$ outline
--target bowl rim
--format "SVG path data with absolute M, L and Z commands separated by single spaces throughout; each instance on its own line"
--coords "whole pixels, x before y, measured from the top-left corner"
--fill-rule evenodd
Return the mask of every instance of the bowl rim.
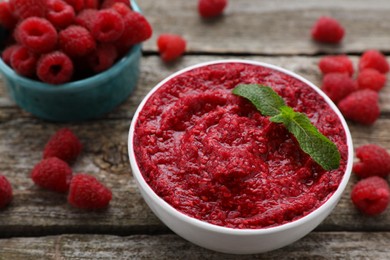
M 293 72 L 271 64 L 252 60 L 236 59 L 225 59 L 199 63 L 180 70 L 167 77 L 154 86 L 144 98 L 138 107 L 132 119 L 130 126 L 128 137 L 128 150 L 129 158 L 134 177 L 138 184 L 149 197 L 172 215 L 183 221 L 203 229 L 225 234 L 238 235 L 252 235 L 269 234 L 279 232 L 297 227 L 305 223 L 315 219 L 324 214 L 331 205 L 336 205 L 347 185 L 351 174 L 353 162 L 353 146 L 352 137 L 346 121 L 337 107 L 326 94 L 315 85 L 301 76 Z M 320 206 L 308 214 L 296 220 L 283 224 L 275 226 L 256 229 L 239 229 L 215 225 L 189 216 L 176 209 L 156 194 L 145 180 L 136 161 L 133 146 L 135 125 L 140 112 L 144 107 L 149 98 L 162 86 L 171 79 L 179 75 L 191 70 L 202 67 L 222 63 L 241 63 L 264 67 L 284 73 L 297 79 L 306 84 L 319 94 L 337 115 L 344 129 L 346 136 L 346 142 L 348 146 L 348 156 L 346 168 L 341 181 L 335 192 Z
M 24 77 L 16 73 L 12 68 L 5 64 L 0 56 L 0 70 L 4 75 L 6 77 L 12 78 L 13 80 L 17 80 L 23 88 L 31 89 L 46 92 L 50 92 L 63 93 L 72 92 L 75 90 L 86 90 L 95 87 L 95 83 L 98 83 L 108 78 L 114 74 L 118 73 L 123 65 L 129 59 L 134 59 L 138 52 L 140 52 L 143 44 L 136 44 L 119 60 L 109 69 L 92 76 L 82 79 L 62 84 L 55 85 L 42 82 Z M 129 0 L 130 4 L 135 12 L 141 12 L 141 11 L 135 0 Z

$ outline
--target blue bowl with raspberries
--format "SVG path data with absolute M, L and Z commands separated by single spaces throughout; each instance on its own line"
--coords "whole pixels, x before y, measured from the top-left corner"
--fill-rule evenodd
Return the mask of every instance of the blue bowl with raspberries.
M 139 76 L 139 72 L 142 42 L 132 43 L 128 42 L 132 35 L 126 35 L 123 41 L 127 41 L 127 50 L 124 45 L 104 42 L 110 35 L 101 35 L 101 32 L 107 32 L 107 28 L 87 28 L 95 40 L 95 31 L 100 29 L 99 39 L 103 37 L 104 41 L 96 40 L 95 50 L 101 46 L 114 45 L 118 53 L 122 52 L 114 62 L 104 70 L 98 67 L 108 59 L 104 51 L 97 64 L 98 70 L 89 69 L 87 74 L 84 70 L 90 60 L 94 61 L 98 59 L 91 54 L 84 58 L 69 56 L 65 62 L 62 56 L 67 56 L 66 48 L 70 48 L 67 42 L 65 46 L 61 46 L 61 32 L 66 30 L 56 28 L 58 35 L 57 49 L 48 54 L 41 54 L 37 60 L 34 76 L 23 75 L 23 63 L 18 62 L 18 57 L 24 58 L 26 51 L 13 51 L 9 59 L 4 58 L 4 51 L 0 64 L 0 72 L 9 95 L 22 109 L 42 119 L 61 122 L 79 121 L 97 118 L 109 112 L 126 100 L 136 87 Z M 0 22 L 0 52 L 6 49 L 4 40 L 10 35 L 15 35 L 17 45 L 24 40 L 28 41 L 33 38 L 24 37 L 22 30 L 16 27 L 15 31 L 3 28 Z M 68 61 L 70 59 L 73 67 L 72 78 L 68 82 L 62 83 L 61 79 L 57 82 L 57 73 L 66 78 L 69 70 Z M 129 5 L 131 13 L 136 13 L 141 17 L 140 10 L 135 1 L 131 0 Z M 127 17 L 123 12 L 124 2 L 116 5 L 120 17 Z M 103 7 L 93 12 L 93 22 L 97 21 Z M 72 51 L 85 48 L 84 42 L 78 47 L 77 42 Z M 34 28 L 34 24 L 25 26 L 28 33 L 35 34 L 34 29 L 29 32 L 29 27 Z M 43 57 L 58 52 L 62 54 L 46 58 L 46 65 Z M 101 13 L 107 14 L 114 11 L 109 10 L 105 8 Z M 21 63 L 22 73 L 16 68 Z M 117 1 L 105 0 L 102 5 L 106 2 L 114 3 Z M 29 17 L 22 21 L 38 19 Z M 124 21 L 124 27 L 132 27 Z M 58 64 L 49 64 L 54 60 L 58 61 Z M 48 78 L 46 82 L 42 80 L 41 76 Z M 76 20 L 82 11 L 75 14 Z M 72 24 L 65 28 L 76 27 Z M 128 20 L 137 20 L 132 17 Z M 34 52 L 27 46 L 29 51 Z M 148 37 L 150 37 L 151 27 Z

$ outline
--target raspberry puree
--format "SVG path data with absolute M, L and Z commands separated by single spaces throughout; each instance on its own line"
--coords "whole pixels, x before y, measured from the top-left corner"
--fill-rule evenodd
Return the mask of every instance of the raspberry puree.
M 348 154 L 345 131 L 338 117 L 319 94 L 304 83 L 293 77 L 273 69 L 245 63 L 232 62 L 208 65 L 187 71 L 169 80 L 150 97 L 141 111 L 135 128 L 134 147 L 137 162 L 146 181 L 157 194 L 173 207 L 187 215 L 213 224 L 227 227 L 255 229 L 280 225 L 301 218 L 320 206 L 335 192 L 345 171 Z M 257 83 L 272 87 L 295 110 L 306 114 L 317 128 L 338 146 L 342 157 L 339 169 L 326 172 L 301 150 L 295 139 L 282 125 L 271 123 L 267 117 L 262 116 L 250 102 L 231 93 L 233 88 L 240 83 Z

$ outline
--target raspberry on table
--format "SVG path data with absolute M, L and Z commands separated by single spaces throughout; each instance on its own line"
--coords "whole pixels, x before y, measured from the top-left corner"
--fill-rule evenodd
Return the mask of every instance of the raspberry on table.
M 75 12 L 72 6 L 61 0 L 48 0 L 47 3 L 47 12 L 46 17 L 53 25 L 55 27 L 60 29 L 65 28 L 72 24 L 74 20 L 75 16 Z
M 5 2 L 0 2 L 0 26 L 2 26 L 7 29 L 12 30 L 16 25 L 18 21 L 18 19 L 16 18 L 11 10 L 9 3 L 10 2 L 3 1 Z
M 69 188 L 70 182 L 72 178 L 72 170 L 66 162 L 61 159 L 54 157 L 44 159 L 35 165 L 31 173 L 31 177 L 34 183 L 39 186 L 45 189 L 58 192 L 67 192 Z
M 68 82 L 71 80 L 74 70 L 72 61 L 67 55 L 60 51 L 56 51 L 42 55 L 38 61 L 37 66 L 37 75 L 39 79 L 43 82 L 51 84 L 60 84 Z
M 12 187 L 10 183 L 7 178 L 3 175 L 0 175 L 0 209 L 4 208 L 6 206 L 11 202 L 13 195 Z
M 107 207 L 112 198 L 112 194 L 110 190 L 101 183 L 93 176 L 85 174 L 78 174 L 73 177 L 71 182 L 69 191 L 68 200 L 69 204 L 77 208 L 91 210 L 98 209 L 102 209 Z
M 162 34 L 158 37 L 157 42 L 157 44 L 160 55 L 162 59 L 166 62 L 172 61 L 176 59 L 182 55 L 185 51 L 186 47 L 186 42 L 180 35 L 172 34 Z
M 221 15 L 229 2 L 226 0 L 199 0 L 198 3 L 198 13 L 199 13 L 201 17 L 208 18 L 215 17 Z
M 28 50 L 25 46 L 19 46 L 13 50 L 11 57 L 11 66 L 15 71 L 17 73 L 23 76 L 27 77 L 31 77 L 35 75 L 38 56 L 34 53 Z
M 339 21 L 331 17 L 326 16 L 322 16 L 316 21 L 311 30 L 311 35 L 314 40 L 318 42 L 336 44 L 341 42 L 344 36 L 345 32 L 344 28 L 342 26 L 339 22 Z
M 362 89 L 364 90 L 359 90 L 352 93 L 340 101 L 338 104 L 339 109 L 346 118 L 361 124 L 368 125 L 372 125 L 376 121 L 380 114 L 380 111 L 378 101 L 378 92 L 368 89 Z
M 4 52 L 3 50 L 1 58 L 3 59 L 4 63 L 5 63 L 10 66 L 11 66 L 11 57 L 13 53 L 13 51 L 17 49 L 17 48 L 21 46 L 17 44 L 12 44 L 14 45 L 11 45 L 4 49 Z
M 374 216 L 379 214 L 385 211 L 388 206 L 390 198 L 390 191 L 389 186 L 386 181 L 382 178 L 376 176 L 372 176 L 365 179 L 360 180 L 353 188 L 351 194 L 351 198 L 353 203 L 358 210 L 364 214 L 370 216 Z
M 89 66 L 94 72 L 98 73 L 108 69 L 109 68 L 113 65 L 117 57 L 118 56 L 117 51 L 115 46 L 111 44 L 100 44 L 94 52 L 88 56 L 87 61 Z
M 372 144 L 368 144 L 360 146 L 356 150 L 356 157 L 360 159 L 360 161 L 353 164 L 353 171 L 358 177 L 365 178 L 373 176 L 377 176 L 385 178 L 390 174 L 390 155 L 385 148 L 378 145 Z
M 50 139 L 44 148 L 43 157 L 44 158 L 56 157 L 65 161 L 69 163 L 73 162 L 79 155 L 82 149 L 82 145 L 80 141 L 74 133 L 70 129 L 66 128 L 62 128 L 55 133 Z
M 357 86 L 354 80 L 344 73 L 329 73 L 324 76 L 322 85 L 322 89 L 329 97 L 336 104 L 345 97 L 357 90 Z
M 373 50 L 368 50 L 364 52 L 359 61 L 359 70 L 363 70 L 367 68 L 371 68 L 376 70 L 380 72 L 381 73 L 387 73 L 389 70 L 389 64 L 386 59 L 386 58 L 382 53 L 377 50 L 371 49 Z
M 98 41 L 107 43 L 108 42 L 113 42 L 117 40 L 123 34 L 124 30 L 124 22 L 120 14 L 114 10 L 110 9 L 104 9 L 98 11 L 94 20 L 91 27 L 91 32 L 93 37 Z
M 91 34 L 86 28 L 79 26 L 75 25 L 71 25 L 59 33 L 59 46 L 65 53 L 71 57 L 77 57 L 84 56 L 94 51 L 96 47 L 96 43 Z
M 387 79 L 386 80 L 386 75 L 381 73 L 378 71 L 374 69 L 367 68 L 360 71 L 357 77 L 357 81 L 359 89 L 371 89 L 378 92 L 379 91 L 384 87 Z
M 55 49 L 57 44 L 57 32 L 53 25 L 45 18 L 33 17 L 29 17 L 21 22 L 16 28 L 16 38 L 18 42 L 32 51 L 38 53 L 46 53 L 51 51 Z
M 352 76 L 354 72 L 354 69 L 352 61 L 350 60 L 348 56 L 344 55 L 330 55 L 322 58 L 320 60 L 318 65 L 320 69 L 323 74 L 334 73 L 345 73 L 350 76 Z

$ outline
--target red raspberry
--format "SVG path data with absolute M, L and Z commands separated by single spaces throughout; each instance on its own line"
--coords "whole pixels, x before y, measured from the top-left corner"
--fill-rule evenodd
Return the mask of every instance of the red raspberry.
M 111 9 L 105 9 L 97 11 L 96 17 L 93 21 L 91 28 L 91 32 L 94 37 L 97 41 L 104 42 L 114 42 L 123 34 L 124 30 L 124 22 L 120 14 L 115 11 Z
M 357 79 L 358 87 L 361 89 L 371 89 L 375 91 L 380 91 L 384 86 L 386 82 L 386 76 L 383 74 L 374 69 L 369 69 L 369 68 L 363 70 L 359 72 Z
M 43 158 L 56 157 L 65 161 L 69 163 L 73 162 L 78 156 L 81 152 L 82 148 L 82 144 L 74 133 L 70 129 L 66 128 L 62 128 L 53 135 L 45 146 L 43 154 Z
M 340 43 L 343 38 L 345 33 L 344 29 L 339 22 L 335 19 L 330 17 L 325 16 L 321 16 L 316 22 L 312 28 L 311 33 L 312 38 L 316 41 L 324 43 Z
M 390 193 L 389 186 L 385 180 L 381 178 L 376 176 L 372 176 L 365 179 L 360 180 L 353 188 L 351 195 L 352 202 L 358 210 L 367 215 L 372 216 L 377 215 L 385 211 L 389 203 Z
M 198 3 L 198 11 L 200 15 L 201 16 L 205 18 L 209 18 L 218 16 L 222 14 L 224 10 L 228 3 L 228 1 L 226 0 L 199 0 Z
M 1 175 L 0 176 L 0 209 L 1 209 L 8 205 L 11 201 L 13 196 L 12 187 L 11 185 L 5 176 Z
M 340 101 L 338 104 L 339 109 L 346 118 L 359 123 L 366 125 L 370 125 L 374 123 L 377 119 L 379 117 L 380 111 L 378 103 L 378 93 L 372 90 L 368 89 L 363 89 L 352 93 Z
M 180 35 L 170 34 L 162 34 L 158 37 L 157 42 L 158 50 L 159 50 L 161 58 L 166 62 L 172 61 L 180 56 L 185 52 L 186 46 L 186 42 Z
M 9 3 L 11 8 L 16 16 L 22 19 L 25 19 L 29 17 L 44 17 L 46 12 L 46 0 L 10 0 Z
M 43 18 L 35 17 L 31 17 L 26 19 L 19 24 L 16 29 L 16 37 L 19 42 L 26 47 L 32 51 L 38 53 L 46 53 L 51 51 L 55 49 L 57 42 L 57 32 L 53 25 L 47 20 Z
M 390 172 L 390 155 L 385 148 L 378 145 L 372 144 L 368 144 L 358 147 L 356 150 L 356 155 L 360 160 L 360 162 L 356 162 L 353 167 L 353 171 L 358 177 L 364 178 L 374 176 L 384 177 L 384 178 L 388 176 Z
M 19 74 L 23 76 L 30 77 L 34 76 L 35 75 L 37 60 L 38 60 L 38 56 L 30 51 L 25 47 L 23 46 L 19 46 L 19 47 L 15 49 L 12 53 L 11 58 L 11 67 Z
M 5 63 L 10 66 L 11 64 L 11 57 L 14 51 L 15 50 L 19 47 L 21 46 L 17 44 L 15 44 L 8 46 L 2 53 L 2 58 Z
M 84 9 L 98 9 L 99 7 L 99 0 L 84 0 Z
M 57 28 L 65 28 L 73 23 L 75 16 L 75 12 L 72 6 L 61 0 L 48 0 L 47 3 L 47 11 L 46 18 Z
M 119 2 L 114 4 L 110 7 L 117 12 L 122 16 L 124 16 L 130 12 L 132 11 L 130 7 L 127 5 L 123 3 Z
M 355 81 L 348 76 L 347 74 L 341 73 L 329 73 L 324 76 L 322 86 L 322 90 L 329 96 L 331 100 L 337 104 L 339 101 L 353 92 L 357 90 L 357 87 Z
M 94 22 L 95 17 L 97 16 L 98 10 L 92 9 L 85 9 L 78 14 L 75 19 L 75 24 L 79 25 L 89 30 L 91 29 Z
M 65 0 L 65 2 L 72 6 L 75 12 L 77 13 L 84 9 L 84 0 Z
M 383 54 L 376 50 L 368 50 L 364 52 L 359 61 L 359 70 L 364 70 L 362 69 L 370 68 L 375 69 L 382 73 L 387 73 L 389 70 L 389 65 L 387 61 L 385 56 Z
M 83 209 L 89 209 L 89 210 L 106 208 L 111 200 L 112 198 L 112 194 L 110 190 L 98 181 L 95 177 L 85 174 L 78 174 L 72 178 L 68 197 L 68 201 L 72 206 Z
M 12 30 L 15 26 L 17 23 L 17 19 L 13 14 L 10 8 L 9 2 L 0 2 L 0 26 L 2 26 L 7 29 Z
M 59 33 L 59 44 L 61 49 L 67 54 L 71 57 L 78 57 L 87 55 L 95 50 L 96 46 L 95 42 L 90 32 L 86 28 L 79 26 L 75 25 L 71 25 Z
M 102 44 L 97 47 L 97 48 L 88 58 L 88 64 L 91 69 L 95 72 L 97 73 L 105 70 L 111 67 L 114 63 L 118 55 L 117 56 L 117 51 L 114 45 L 110 44 Z
M 152 34 L 152 29 L 149 23 L 143 15 L 137 12 L 132 11 L 123 17 L 124 23 L 124 31 L 122 35 L 118 40 L 118 44 L 127 48 L 129 48 L 133 45 L 137 44 L 146 40 L 150 38 Z
M 68 82 L 71 80 L 74 70 L 72 61 L 67 55 L 60 51 L 56 51 L 42 55 L 37 64 L 37 75 L 40 80 L 47 83 L 52 84 L 60 84 Z
M 35 165 L 31 173 L 31 177 L 34 183 L 39 186 L 45 189 L 58 192 L 67 192 L 69 188 L 70 182 L 72 178 L 72 171 L 68 164 L 62 160 L 55 157 L 44 159 L 42 161 Z
M 128 0 L 104 0 L 101 6 L 101 9 L 104 9 L 112 7 L 115 3 L 122 3 L 129 7 L 130 7 L 130 1 Z
M 337 72 L 338 73 L 345 73 L 350 76 L 352 76 L 354 72 L 354 70 L 352 62 L 347 55 L 330 55 L 322 58 L 320 60 L 318 65 L 322 73 L 325 74 Z

